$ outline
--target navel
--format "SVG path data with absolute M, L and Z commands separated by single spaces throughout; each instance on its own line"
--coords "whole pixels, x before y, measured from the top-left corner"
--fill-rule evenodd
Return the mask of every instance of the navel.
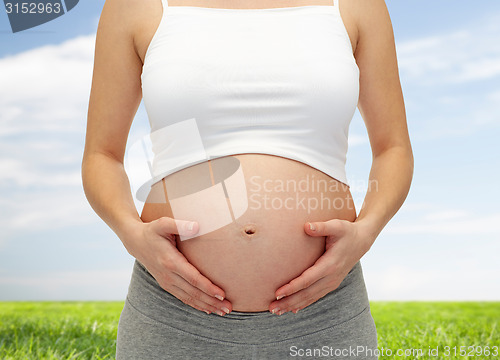
M 256 232 L 256 226 L 253 224 L 246 224 L 245 226 L 244 224 L 242 231 L 245 235 L 250 236 L 254 235 Z

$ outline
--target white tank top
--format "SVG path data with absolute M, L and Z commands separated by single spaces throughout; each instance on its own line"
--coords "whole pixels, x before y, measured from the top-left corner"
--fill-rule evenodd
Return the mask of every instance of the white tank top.
M 176 171 L 207 160 L 235 154 L 252 153 L 275 155 L 304 163 L 348 185 L 345 169 L 349 125 L 356 109 L 359 92 L 359 70 L 352 52 L 351 42 L 339 12 L 338 1 L 332 6 L 314 5 L 280 8 L 254 9 L 229 9 L 186 6 L 168 6 L 167 0 L 162 0 L 163 12 L 160 24 L 147 50 L 141 76 L 144 104 L 150 121 L 153 158 L 151 184 Z

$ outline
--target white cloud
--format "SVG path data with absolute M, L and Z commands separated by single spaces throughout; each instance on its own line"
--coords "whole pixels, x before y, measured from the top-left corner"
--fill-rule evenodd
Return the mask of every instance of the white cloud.
M 436 211 L 428 212 L 423 215 L 423 220 L 428 221 L 433 221 L 454 220 L 460 220 L 465 219 L 469 216 L 474 216 L 468 211 L 457 209 L 448 209 L 450 210 Z
M 500 297 L 500 287 L 491 284 L 498 284 L 498 272 L 481 266 L 476 261 L 472 261 L 460 268 L 450 268 L 446 269 L 423 266 L 419 269 L 414 267 L 399 265 L 392 265 L 380 270 L 365 268 L 364 275 L 370 300 L 383 300 L 398 301 L 413 300 L 417 301 L 456 300 L 464 301 L 493 300 L 498 301 Z
M 54 229 L 96 221 L 84 196 L 81 181 L 80 168 L 85 132 L 85 127 L 93 64 L 95 35 L 74 38 L 57 45 L 47 45 L 0 59 L 0 131 L 0 178 L 2 243 L 6 242 L 10 237 L 50 229 Z
M 70 188 L 35 192 L 31 191 L 16 191 L 13 195 L 4 193 L 0 201 L 0 252 L 4 249 L 13 238 L 20 239 L 25 238 L 31 240 L 38 234 L 45 232 L 55 232 L 59 229 L 68 228 L 71 235 L 71 228 L 75 226 L 84 225 L 95 226 L 103 221 L 93 212 L 84 195 L 83 190 Z
M 58 45 L 47 45 L 0 59 L 0 109 L 0 136 L 2 140 L 0 146 L 2 157 L 0 161 L 0 185 L 3 189 L 11 183 L 21 187 L 36 186 L 56 187 L 63 185 L 80 186 L 79 165 L 83 148 L 84 134 L 92 72 L 95 35 L 75 37 Z
M 14 159 L 0 159 L 0 186 L 4 186 L 13 183 L 21 187 L 37 186 L 50 187 L 70 186 L 81 187 L 81 175 L 78 168 L 63 170 L 53 173 L 42 168 L 37 160 L 44 159 L 40 155 L 34 154 L 33 159 L 33 163 Z M 74 161 L 76 165 L 77 163 L 80 159 Z
M 388 234 L 432 234 L 455 235 L 495 235 L 500 242 L 500 213 L 495 213 L 482 216 L 474 215 L 465 216 L 463 213 L 452 212 L 438 213 L 436 217 L 431 214 L 418 218 L 413 218 L 410 223 L 402 221 L 388 224 L 384 231 Z
M 384 229 L 384 233 L 393 235 L 414 234 L 448 235 L 452 236 L 457 235 L 492 235 L 500 240 L 500 212 L 495 213 L 479 214 L 468 209 L 455 208 L 451 208 L 445 204 L 422 201 L 415 201 L 407 200 L 403 205 L 396 215 L 394 219 L 390 221 Z
M 369 140 L 367 135 L 365 134 L 360 134 L 350 133 L 348 139 L 348 146 L 349 148 L 360 145 L 369 143 Z
M 398 60 L 402 76 L 413 82 L 431 85 L 455 84 L 494 78 L 500 75 L 500 43 L 498 39 L 500 35 L 500 25 L 491 19 L 482 23 L 469 25 L 466 29 L 461 29 L 456 31 L 403 42 L 397 44 Z
M 401 80 L 405 94 L 405 100 L 410 131 L 414 139 L 437 139 L 455 137 L 467 137 L 485 130 L 498 129 L 500 118 L 497 108 L 499 99 L 497 82 L 500 78 L 500 27 L 500 13 L 489 14 L 465 24 L 460 24 L 456 29 L 435 35 L 398 42 L 397 49 Z
M 101 221 L 93 211 L 84 196 L 80 170 L 85 137 L 85 130 L 93 67 L 95 34 L 70 39 L 58 45 L 48 45 L 0 58 L 0 156 L 0 246 L 4 248 L 9 239 L 29 236 L 38 231 L 49 231 L 84 224 L 94 224 Z M 147 119 L 143 108 L 138 111 L 139 124 L 132 125 L 131 136 L 138 126 L 142 132 Z
M 55 300 L 59 301 L 70 300 L 124 300 L 129 286 L 132 267 L 121 270 L 99 270 L 77 271 L 57 271 L 27 276 L 18 276 L 14 275 L 0 276 L 0 301 L 17 300 Z
M 500 101 L 500 90 L 492 92 L 487 96 L 489 100 L 496 103 L 497 105 Z
M 369 252 L 363 257 L 362 262 L 368 293 L 371 300 L 476 300 L 500 300 L 500 287 L 491 284 L 498 284 L 498 277 L 500 273 L 500 268 L 497 258 L 500 248 L 500 241 L 491 236 L 471 236 L 471 234 L 424 234 L 420 233 L 390 234 L 383 232 Z M 417 218 L 415 223 L 423 223 Z
M 29 132 L 43 133 L 48 132 L 81 132 L 84 127 L 90 90 L 94 51 L 95 35 L 89 35 L 75 38 L 58 45 L 49 45 L 37 48 L 0 59 L 0 107 L 2 111 L 0 117 L 1 122 L 0 135 L 23 134 Z
M 472 208 L 451 208 L 445 204 L 428 202 L 424 201 L 407 202 L 396 216 L 384 229 L 370 251 L 363 257 L 364 273 L 370 299 L 375 300 L 496 300 L 500 299 L 500 287 L 491 284 L 497 284 L 500 271 L 497 255 L 500 250 L 500 213 L 477 214 Z

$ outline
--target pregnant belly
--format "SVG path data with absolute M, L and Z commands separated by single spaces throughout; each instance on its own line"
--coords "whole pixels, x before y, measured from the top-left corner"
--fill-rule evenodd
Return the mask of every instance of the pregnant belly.
M 304 232 L 304 224 L 309 221 L 326 221 L 334 218 L 355 221 L 356 213 L 349 189 L 346 185 L 303 163 L 277 156 L 258 154 L 242 154 L 214 160 L 178 171 L 153 186 L 141 216 L 143 221 L 148 222 L 163 216 L 184 220 L 195 220 L 200 224 L 200 231 L 195 237 L 187 238 L 177 237 L 177 246 L 180 252 L 205 276 L 225 291 L 226 297 L 232 304 L 233 310 L 249 312 L 268 310 L 270 304 L 275 298 L 275 291 L 310 267 L 325 251 L 325 237 L 311 237 Z

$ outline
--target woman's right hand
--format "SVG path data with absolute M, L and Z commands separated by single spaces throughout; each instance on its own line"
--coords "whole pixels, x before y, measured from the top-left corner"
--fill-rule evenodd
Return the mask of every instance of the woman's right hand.
M 175 234 L 190 236 L 195 235 L 199 230 L 198 222 L 179 220 L 168 217 L 162 217 L 147 223 L 141 222 L 129 239 L 124 241 L 128 252 L 142 264 L 156 280 L 162 288 L 170 293 L 183 302 L 195 308 L 208 314 L 214 312 L 222 316 L 232 310 L 231 304 L 225 297 L 224 291 L 199 272 L 184 256 L 177 248 Z

